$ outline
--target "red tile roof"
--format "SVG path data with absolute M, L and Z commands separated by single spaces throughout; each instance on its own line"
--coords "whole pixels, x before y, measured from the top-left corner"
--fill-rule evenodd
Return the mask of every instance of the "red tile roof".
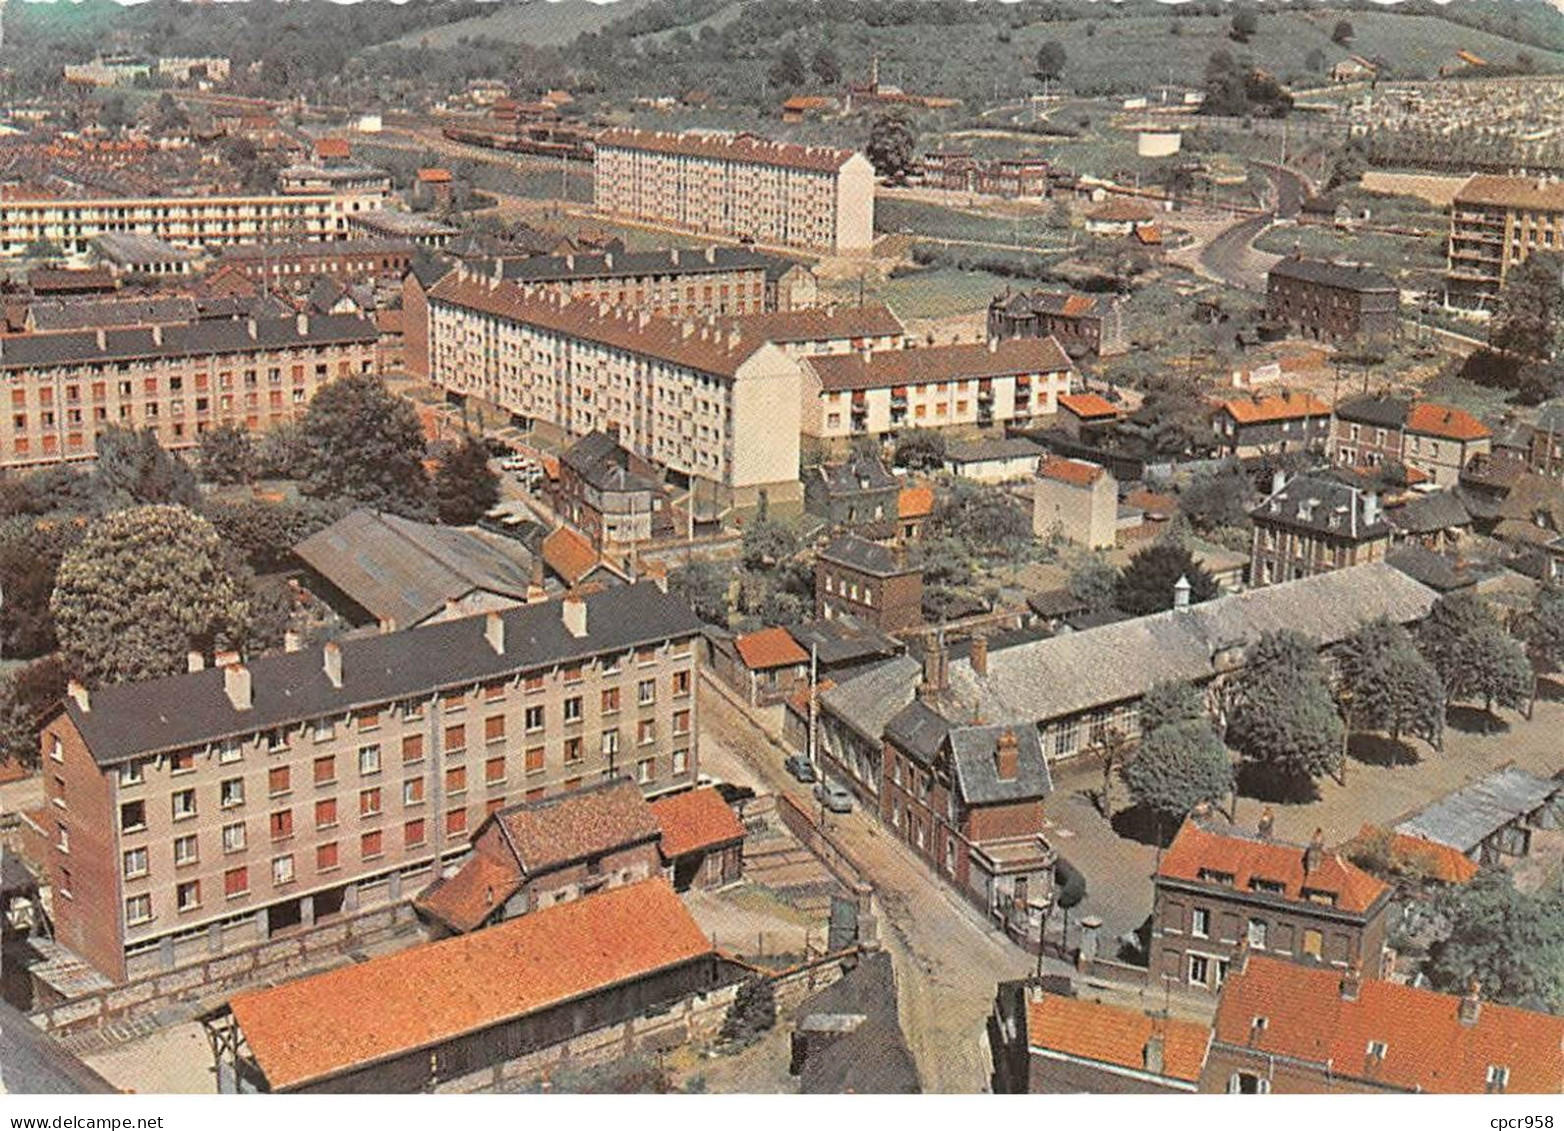
M 494 817 L 523 872 L 527 877 L 580 860 L 658 838 L 658 826 L 638 786 L 622 777 L 607 784 L 572 791 L 539 801 L 527 802 L 500 810 Z
M 1155 213 L 1152 207 L 1140 201 L 1127 197 L 1119 196 L 1107 201 L 1087 214 L 1087 219 L 1091 221 L 1112 222 L 1147 222 L 1154 219 Z
M 474 931 L 522 886 L 523 876 L 514 859 L 507 854 L 489 851 L 479 846 L 454 875 L 436 882 L 422 892 L 415 901 L 416 907 L 458 932 Z
M 1474 1024 L 1464 1024 L 1459 1020 L 1460 998 L 1378 979 L 1363 979 L 1355 1002 L 1342 998 L 1342 972 L 1253 955 L 1233 968 L 1225 981 L 1215 1021 L 1215 1041 L 1328 1065 L 1335 1076 L 1374 1080 L 1392 1088 L 1440 1094 L 1485 1093 L 1489 1066 L 1508 1069 L 1507 1093 L 1559 1095 L 1564 1086 L 1564 1018 L 1483 1001 Z M 1369 1060 L 1369 1042 L 1383 1042 L 1386 1051 L 1380 1061 Z M 1256 1017 L 1266 1018 L 1263 1028 L 1254 1024 Z
M 1211 1031 L 1204 1025 L 1182 1019 L 1156 1019 L 1142 1012 L 1091 1001 L 1045 993 L 1027 1003 L 1028 1043 L 1032 1049 L 1045 1049 L 1121 1068 L 1146 1072 L 1145 1051 L 1152 1035 L 1160 1033 L 1164 1042 L 1162 1075 L 1193 1085 L 1201 1075 Z
M 1320 865 L 1308 874 L 1304 870 L 1305 849 L 1295 845 L 1206 829 L 1193 819 L 1186 820 L 1161 862 L 1157 878 L 1210 884 L 1218 882 L 1204 875 L 1211 871 L 1233 877 L 1229 887 L 1245 893 L 1259 892 L 1253 881 L 1265 881 L 1283 885 L 1284 891 L 1266 894 L 1296 902 L 1305 901 L 1304 891 L 1327 893 L 1335 897 L 1334 908 L 1352 913 L 1365 913 L 1390 892 L 1388 886 L 1332 851 L 1322 851 Z
M 1240 423 L 1246 424 L 1284 421 L 1315 416 L 1330 416 L 1331 406 L 1309 394 L 1284 392 L 1267 396 L 1234 398 L 1221 402 L 1219 407 Z
M 882 303 L 870 303 L 860 306 L 842 304 L 787 311 L 764 312 L 733 317 L 725 324 L 738 328 L 745 337 L 781 343 L 813 342 L 862 338 L 899 337 L 905 333 L 905 327 L 888 306 Z
M 316 140 L 315 145 L 315 152 L 317 157 L 322 159 L 337 158 L 345 159 L 351 156 L 350 144 L 347 139 L 336 137 L 323 137 Z
M 1040 477 L 1057 480 L 1079 486 L 1092 486 L 1106 473 L 1102 467 L 1085 461 L 1056 457 L 1050 457 L 1043 460 L 1038 473 Z
M 1085 419 L 1116 418 L 1119 414 L 1118 409 L 1110 402 L 1098 394 L 1090 393 L 1060 395 L 1058 399 L 1059 406 L 1076 416 Z
M 1412 835 L 1365 824 L 1348 848 L 1369 845 L 1382 838 L 1393 859 L 1411 866 L 1445 884 L 1464 884 L 1470 882 L 1479 871 L 1479 865 L 1454 848 Z
M 570 586 L 575 586 L 598 565 L 600 559 L 588 540 L 581 534 L 566 526 L 560 526 L 544 538 L 541 547 L 542 556 L 546 564 Z
M 448 183 L 453 180 L 451 170 L 441 167 L 424 167 L 417 171 L 417 179 L 423 183 Z
M 1465 442 L 1491 437 L 1491 430 L 1472 415 L 1462 410 L 1435 404 L 1418 402 L 1412 405 L 1407 416 L 1405 431 L 1412 432 Z
M 996 377 L 1071 372 L 1072 366 L 1067 354 L 1053 337 L 1041 338 L 1019 338 L 983 343 L 965 343 L 915 348 L 872 351 L 867 361 L 861 352 L 810 356 L 803 359 L 818 377 L 825 391 L 862 390 Z
M 693 156 L 823 172 L 836 172 L 856 155 L 852 150 L 777 142 L 750 134 L 718 134 L 672 133 L 627 129 L 610 129 L 598 135 L 595 144 L 598 149 L 623 148 L 683 156 Z
M 808 663 L 809 655 L 786 630 L 780 627 L 772 627 L 735 637 L 734 644 L 746 667 L 752 670 L 762 670 Z
M 1164 242 L 1160 227 L 1154 223 L 1138 224 L 1134 231 L 1135 238 L 1142 244 L 1148 246 L 1159 246 Z
M 744 838 L 745 830 L 734 811 L 714 788 L 700 788 L 661 798 L 651 803 L 650 809 L 662 829 L 661 850 L 664 859 L 672 860 L 690 853 L 733 843 Z
M 519 917 L 496 926 L 274 987 L 236 996 L 230 1004 L 252 1053 L 274 1091 L 287 1089 L 425 1048 L 714 953 L 711 942 L 664 880 L 655 879 L 616 888 Z
M 901 489 L 898 496 L 898 518 L 903 519 L 927 518 L 933 514 L 935 497 L 932 486 L 920 485 Z

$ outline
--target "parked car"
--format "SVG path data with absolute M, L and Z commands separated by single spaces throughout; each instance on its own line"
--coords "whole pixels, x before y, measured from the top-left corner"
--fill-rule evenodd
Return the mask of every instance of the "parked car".
M 850 791 L 839 783 L 828 780 L 822 780 L 815 787 L 815 797 L 829 811 L 835 813 L 850 813 L 852 809 L 852 797 Z
M 514 454 L 503 459 L 500 465 L 502 470 L 509 472 L 521 472 L 527 470 L 532 463 L 531 459 L 519 454 Z
M 803 783 L 809 783 L 816 781 L 816 773 L 814 767 L 807 757 L 801 754 L 795 754 L 788 757 L 784 763 L 784 768 L 797 780 Z

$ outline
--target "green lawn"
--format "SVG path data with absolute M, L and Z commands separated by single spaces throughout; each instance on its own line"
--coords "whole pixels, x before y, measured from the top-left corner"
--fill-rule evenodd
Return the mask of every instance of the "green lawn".
M 1040 215 L 1010 218 L 989 216 L 920 201 L 881 198 L 875 204 L 875 225 L 878 231 L 893 233 L 909 232 L 917 236 L 948 240 L 978 241 L 1016 247 L 1051 247 L 1059 244 L 1064 237 L 1060 229 L 1053 227 L 1048 216 Z
M 867 297 L 888 303 L 903 318 L 932 318 L 986 311 L 989 301 L 1007 286 L 1015 287 L 1027 285 L 1025 280 L 1014 280 L 985 272 L 960 270 L 951 268 L 936 268 L 906 275 L 879 283 L 869 283 L 866 288 Z M 844 292 L 839 298 L 856 298 L 856 291 L 850 296 Z

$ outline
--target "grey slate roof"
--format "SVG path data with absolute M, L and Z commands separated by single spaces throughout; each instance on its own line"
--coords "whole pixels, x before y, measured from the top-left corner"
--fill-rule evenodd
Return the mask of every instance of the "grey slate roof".
M 1564 788 L 1560 782 L 1544 779 L 1512 766 L 1504 768 L 1432 803 L 1419 813 L 1396 826 L 1396 831 L 1450 846 L 1464 853 L 1469 853 L 1500 828 L 1540 807 Z
M 1338 418 L 1346 421 L 1398 430 L 1404 425 L 1412 403 L 1408 398 L 1373 396 L 1360 396 L 1335 405 L 1334 413 Z
M 249 710 L 236 710 L 225 692 L 225 672 L 215 669 L 92 689 L 89 712 L 68 697 L 64 707 L 100 766 L 110 766 L 138 756 L 189 747 L 342 714 L 361 707 L 432 695 L 440 691 L 672 639 L 699 636 L 702 624 L 685 603 L 650 582 L 612 587 L 586 596 L 587 634 L 577 639 L 565 628 L 558 600 L 501 611 L 506 653 L 498 655 L 485 640 L 486 616 L 467 617 L 399 631 L 340 641 L 343 687 L 334 687 L 322 670 L 322 652 L 315 648 L 257 658 L 250 663 L 254 705 Z
M 1387 564 L 1378 561 L 1223 597 L 1189 607 L 1067 634 L 989 653 L 986 677 L 976 676 L 968 659 L 950 663 L 949 684 L 955 699 L 991 719 L 1044 721 L 1139 698 L 1158 680 L 1202 681 L 1213 677 L 1216 653 L 1254 644 L 1264 632 L 1290 628 L 1307 632 L 1325 645 L 1337 644 L 1364 622 L 1382 615 L 1403 624 L 1423 618 L 1437 594 Z
M 592 487 L 605 492 L 658 491 L 660 486 L 657 482 L 630 469 L 630 453 L 605 432 L 592 432 L 582 437 L 559 457 L 561 464 L 569 467 Z
M 1268 495 L 1250 514 L 1258 521 L 1360 540 L 1367 540 L 1385 535 L 1389 531 L 1381 510 L 1372 522 L 1364 522 L 1363 502 L 1366 492 L 1336 479 L 1313 475 L 1295 475 L 1281 490 Z
M 38 332 L 193 321 L 200 313 L 194 299 L 184 296 L 163 296 L 146 298 L 122 298 L 63 301 L 59 300 L 37 301 L 31 304 L 28 312 L 33 326 Z
M 831 495 L 855 494 L 861 491 L 893 490 L 899 488 L 899 482 L 878 459 L 861 457 L 834 464 L 822 464 L 810 469 L 810 474 L 817 475 Z
M 884 737 L 925 766 L 931 765 L 951 732 L 951 724 L 940 714 L 917 697 L 888 721 L 884 730 Z
M 35 1025 L 22 1012 L 0 999 L 0 1095 L 87 1094 L 117 1094 L 119 1090 Z
M 867 659 L 890 657 L 900 653 L 901 647 L 895 639 L 855 617 L 845 615 L 832 618 L 812 620 L 789 628 L 790 635 L 807 651 L 814 646 L 819 664 L 829 667 Z
M 946 451 L 946 462 L 953 464 L 1017 458 L 1038 458 L 1044 453 L 1036 443 L 1023 438 L 996 438 L 992 439 L 950 444 Z
M 547 255 L 502 260 L 504 278 L 523 284 L 666 274 L 689 274 L 724 272 L 743 269 L 767 270 L 773 262 L 770 258 L 742 248 L 718 246 L 701 250 L 627 252 L 565 255 Z M 475 266 L 481 273 L 492 274 L 493 263 Z
M 1402 505 L 1386 511 L 1386 521 L 1393 529 L 1410 534 L 1430 533 L 1470 525 L 1471 516 L 1459 497 L 1452 492 L 1441 492 L 1434 494 L 1416 497 Z
M 1460 569 L 1445 556 L 1416 543 L 1410 543 L 1391 549 L 1386 556 L 1387 563 L 1423 584 L 1439 592 L 1444 593 L 1475 584 L 1476 578 L 1468 571 Z
M 1560 435 L 1564 435 L 1564 400 L 1553 400 L 1544 403 L 1539 410 L 1534 427 L 1535 431 Z
M 871 742 L 879 743 L 890 720 L 913 700 L 923 667 L 917 660 L 905 656 L 898 656 L 822 693 L 819 698 L 823 707 Z
M 196 253 L 175 246 L 165 241 L 149 235 L 124 232 L 108 232 L 94 238 L 92 242 L 100 254 L 118 263 L 136 265 L 152 264 L 193 260 Z
M 26 334 L 0 339 L 0 371 L 112 361 L 183 357 L 279 349 L 297 346 L 376 342 L 379 335 L 372 321 L 356 315 L 311 315 L 301 331 L 297 318 L 254 319 L 255 337 L 250 334 L 251 321 L 216 319 L 162 326 L 160 342 L 150 326 L 107 330 L 101 349 L 95 330 Z
M 800 1074 L 800 1091 L 805 1094 L 916 1094 L 921 1091 L 917 1068 L 898 1019 L 898 997 L 890 952 L 882 950 L 862 955 L 856 967 L 847 971 L 841 979 L 802 1003 L 799 1013 L 805 1024 L 825 1028 L 830 1018 L 852 1018 L 847 1032 L 831 1041 L 824 1049 L 812 1047 Z
M 835 539 L 820 554 L 821 559 L 876 576 L 890 576 L 910 572 L 915 572 L 915 568 L 898 562 L 896 554 L 887 547 L 848 533 Z
M 1306 282 L 1359 292 L 1398 292 L 1395 283 L 1383 272 L 1366 266 L 1334 264 L 1328 261 L 1289 256 L 1278 261 L 1271 269 L 1270 274 Z
M 295 554 L 378 620 L 388 620 L 401 627 L 411 627 L 444 609 L 446 602 L 482 590 L 523 602 L 532 579 L 533 555 L 516 540 L 414 521 L 359 508 L 294 546 Z
M 971 726 L 953 729 L 948 738 L 961 794 L 968 804 L 977 805 L 1042 798 L 1052 791 L 1051 777 L 1036 727 L 1026 722 L 1013 725 Z M 998 741 L 1007 730 L 1014 733 L 1018 743 L 1017 776 L 1014 780 L 1002 780 L 998 777 L 995 763 L 995 752 Z

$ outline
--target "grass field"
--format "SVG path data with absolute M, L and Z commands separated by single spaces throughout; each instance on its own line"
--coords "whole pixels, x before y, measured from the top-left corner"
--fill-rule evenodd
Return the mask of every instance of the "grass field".
M 943 268 L 935 268 L 865 285 L 866 298 L 887 302 L 902 318 L 942 318 L 984 312 L 993 296 L 1009 286 L 1018 286 L 1018 281 L 983 272 Z M 840 300 L 856 300 L 856 288 L 851 288 L 835 296 Z
M 1017 247 L 1049 247 L 1059 244 L 1063 238 L 1062 231 L 1043 215 L 1008 218 L 989 216 L 921 201 L 883 198 L 876 201 L 875 225 L 877 230 L 890 233 L 910 232 L 919 236 L 945 240 L 974 241 Z
M 1441 272 L 1445 265 L 1444 242 L 1438 235 L 1424 238 L 1372 232 L 1347 232 L 1321 225 L 1282 225 L 1270 229 L 1254 242 L 1257 249 L 1275 254 L 1289 254 L 1296 248 L 1308 256 L 1324 258 L 1336 257 L 1340 259 L 1373 264 L 1401 277 L 1409 273 Z
M 649 0 L 617 0 L 613 3 L 595 3 L 590 0 L 529 0 L 523 3 L 514 2 L 496 3 L 494 11 L 413 33 L 391 42 L 391 46 L 415 48 L 423 44 L 436 48 L 457 47 L 461 40 L 482 37 L 508 43 L 527 43 L 537 46 L 564 45 L 587 31 L 594 31 L 646 4 Z

